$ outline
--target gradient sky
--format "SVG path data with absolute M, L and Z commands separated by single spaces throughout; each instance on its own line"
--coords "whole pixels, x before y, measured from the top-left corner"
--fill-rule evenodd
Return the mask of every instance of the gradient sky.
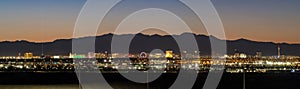
M 300 35 L 298 35 L 300 32 L 300 0 L 213 0 L 213 4 L 214 4 L 223 22 L 225 29 L 227 39 L 233 40 L 235 39 L 244 38 L 257 41 L 265 41 L 295 43 L 300 43 Z M 0 41 L 4 41 L 27 40 L 37 42 L 45 42 L 52 41 L 56 39 L 64 39 L 71 38 L 73 33 L 74 25 L 77 17 L 81 9 L 85 2 L 85 0 L 0 0 Z M 106 29 L 98 32 L 99 35 L 112 32 L 109 26 Z M 193 31 L 198 34 L 206 34 L 205 30 L 200 25 L 199 30 Z M 152 30 L 147 30 L 146 33 L 158 33 L 165 34 L 158 30 L 150 31 Z M 176 5 L 170 5 L 174 2 L 170 1 L 169 2 L 168 8 L 176 8 Z M 114 14 L 116 15 L 111 15 L 111 18 L 117 18 L 119 14 Z M 114 10 L 118 13 L 127 12 L 122 10 Z M 132 7 L 129 7 L 126 9 L 135 8 L 133 4 Z M 161 19 L 165 16 L 162 14 Z M 145 5 L 148 3 L 141 3 Z M 192 16 L 188 14 L 187 17 Z M 111 25 L 108 22 L 107 25 Z M 180 32 L 176 33 L 180 35 Z

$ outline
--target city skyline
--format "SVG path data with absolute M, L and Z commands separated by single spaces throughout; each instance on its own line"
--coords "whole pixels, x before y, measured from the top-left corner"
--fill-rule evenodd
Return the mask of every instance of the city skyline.
M 0 50 L 6 51 L 0 54 L 2 56 L 7 56 L 18 55 L 18 53 L 33 52 L 37 55 L 45 54 L 46 55 L 52 55 L 69 54 L 72 50 L 72 39 L 61 39 L 53 42 L 39 43 L 24 41 L 12 41 L 0 42 Z M 237 40 L 233 40 L 227 41 L 227 53 L 232 54 L 237 50 L 245 53 L 251 55 L 256 55 L 255 52 L 261 52 L 265 55 L 276 55 L 280 52 L 280 54 L 285 55 L 289 55 L 300 56 L 298 48 L 300 47 L 300 44 L 275 43 L 271 42 L 261 42 L 253 41 L 245 39 L 241 39 Z M 148 52 L 155 49 L 168 50 L 172 49 L 175 53 L 179 53 L 180 49 L 178 49 L 177 46 L 178 45 L 172 37 L 170 36 L 153 35 L 137 34 L 134 39 L 132 39 L 130 47 L 131 47 L 130 53 L 140 53 L 141 51 Z M 95 52 L 102 52 L 106 51 L 110 52 L 111 44 L 110 40 L 113 36 L 119 38 L 123 38 L 133 36 L 134 34 L 117 35 L 111 34 L 105 34 L 107 35 L 97 36 L 95 42 Z M 201 50 L 201 55 L 210 55 L 211 52 L 210 47 L 210 42 L 209 40 L 211 36 L 201 35 L 195 35 L 200 52 Z M 178 38 L 183 37 L 183 36 L 192 33 L 185 33 L 187 34 L 175 35 L 173 37 Z M 77 40 L 89 39 L 93 37 L 85 37 L 83 38 L 77 38 Z M 277 50 L 280 45 L 280 51 Z M 90 51 L 93 52 L 93 50 Z
M 287 88 L 297 89 L 300 78 L 300 14 L 299 10 L 300 0 L 0 0 L 0 80 L 0 88 L 7 89 L 93 89 L 101 88 L 106 89 L 194 89 L 200 88 L 209 89 L 283 89 Z

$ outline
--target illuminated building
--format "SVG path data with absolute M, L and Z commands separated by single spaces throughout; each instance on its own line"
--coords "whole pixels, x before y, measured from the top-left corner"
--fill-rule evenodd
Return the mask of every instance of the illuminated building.
M 119 53 L 112 53 L 111 56 L 113 58 L 118 58 L 119 57 Z
M 24 54 L 24 58 L 27 59 L 33 58 L 33 54 L 34 53 L 28 52 Z
M 21 59 L 21 53 L 18 53 L 17 59 Z
M 247 55 L 243 53 L 242 52 L 239 56 L 239 58 L 247 58 Z
M 141 52 L 139 56 L 141 58 L 147 58 L 148 56 L 146 52 Z
M 86 56 L 82 54 L 78 55 L 75 55 L 72 57 L 77 58 L 86 58 Z
M 96 54 L 97 53 L 91 52 L 88 53 L 88 58 L 95 58 Z
M 150 53 L 149 56 L 149 58 L 162 58 L 164 55 L 161 53 Z
M 70 53 L 69 56 L 69 58 L 86 58 L 86 55 L 82 54 L 77 55 L 79 54 L 74 54 Z
M 60 59 L 62 57 L 58 56 L 52 56 L 52 58 L 56 59 Z
M 95 53 L 95 58 L 106 58 L 107 57 L 106 54 L 102 53 Z
M 69 53 L 69 58 L 73 58 L 75 56 L 71 53 Z
M 195 58 L 199 58 L 200 56 L 200 51 L 194 51 L 194 53 L 193 57 Z
M 247 58 L 247 54 L 246 54 L 242 52 L 239 52 L 236 48 L 235 50 L 235 54 L 234 52 L 233 58 Z
M 173 51 L 166 51 L 165 57 L 168 58 L 173 58 Z
M 281 49 L 279 43 L 277 48 L 278 50 L 277 49 L 278 58 L 280 58 L 281 54 Z
M 182 59 L 188 58 L 187 57 L 187 51 L 185 49 L 182 53 Z
M 262 52 L 256 52 L 256 53 L 255 57 L 258 58 L 262 58 Z
M 233 50 L 235 51 L 234 56 L 234 58 L 239 58 L 240 57 L 240 53 L 237 49 Z
M 223 57 L 224 58 L 229 58 L 229 56 L 225 54 Z

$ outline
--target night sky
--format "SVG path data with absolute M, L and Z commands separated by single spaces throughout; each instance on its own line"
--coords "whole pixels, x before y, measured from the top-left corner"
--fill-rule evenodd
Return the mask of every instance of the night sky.
M 300 0 L 213 0 L 213 3 L 219 14 L 224 25 L 227 39 L 231 40 L 244 38 L 257 41 L 272 42 L 300 43 L 299 35 L 300 21 Z M 63 39 L 72 38 L 72 36 L 76 19 L 81 9 L 86 1 L 84 0 L 0 0 L 0 30 L 1 28 L 0 37 L 0 41 L 5 41 L 26 40 L 36 42 L 48 42 L 57 39 Z M 157 16 L 153 16 L 153 17 L 145 15 L 147 17 L 140 17 L 147 21 L 156 18 L 168 18 L 168 15 L 157 13 L 152 14 Z M 168 34 L 158 29 L 152 30 L 148 30 L 142 31 L 148 34 L 152 34 L 156 33 L 161 34 Z M 114 32 L 109 27 L 98 32 L 98 35 Z M 204 28 L 200 26 L 199 30 L 193 30 L 194 33 L 199 34 L 207 34 Z M 176 8 L 176 5 L 171 5 L 177 0 L 168 0 L 166 7 L 171 8 Z M 126 10 L 114 10 L 120 14 L 111 16 L 111 18 L 117 18 L 122 12 L 126 12 Z M 173 34 L 181 34 L 180 29 L 174 29 Z M 118 34 L 122 34 L 135 33 L 125 31 Z M 130 11 L 130 8 L 136 8 L 133 2 L 131 7 L 127 7 Z M 143 5 L 148 3 L 138 3 Z M 190 13 L 185 16 L 189 17 Z M 181 28 L 175 26 L 173 28 Z M 172 23 L 172 20 L 168 21 Z

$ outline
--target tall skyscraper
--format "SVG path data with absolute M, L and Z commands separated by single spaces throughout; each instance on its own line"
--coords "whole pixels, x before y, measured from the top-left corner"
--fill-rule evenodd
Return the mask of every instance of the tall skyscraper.
M 24 56 L 27 60 L 28 59 L 33 57 L 33 53 L 29 52 L 28 52 L 24 54 Z
M 279 43 L 277 46 L 277 56 L 278 54 L 277 58 L 280 58 L 281 54 L 281 49 Z
M 262 58 L 262 52 L 258 51 L 258 53 L 257 51 L 255 57 L 258 58 Z
M 166 51 L 165 56 L 167 58 L 173 58 L 173 51 L 168 51 L 170 50 Z

